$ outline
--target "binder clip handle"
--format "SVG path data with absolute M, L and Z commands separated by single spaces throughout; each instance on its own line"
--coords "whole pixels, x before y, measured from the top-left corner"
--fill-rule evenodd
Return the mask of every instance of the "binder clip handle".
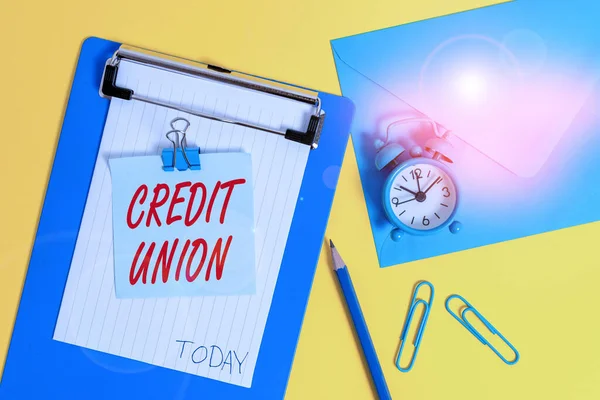
M 166 133 L 166 137 L 173 145 L 173 149 L 163 149 L 161 155 L 163 163 L 163 171 L 173 171 L 176 167 L 180 172 L 188 169 L 195 170 L 200 170 L 199 149 L 197 148 L 188 148 L 187 145 L 186 132 L 190 125 L 190 123 L 186 118 L 178 117 L 172 120 L 170 124 L 172 129 Z M 186 125 L 181 129 L 177 128 L 176 123 L 181 121 Z

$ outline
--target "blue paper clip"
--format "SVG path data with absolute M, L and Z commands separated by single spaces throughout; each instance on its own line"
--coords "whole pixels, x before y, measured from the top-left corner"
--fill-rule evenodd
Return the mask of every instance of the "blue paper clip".
M 445 304 L 446 310 L 460 323 L 470 332 L 483 344 L 487 346 L 504 362 L 509 365 L 513 365 L 518 362 L 520 356 L 516 348 L 484 317 L 467 301 L 462 296 L 454 294 L 448 297 Z M 510 349 L 514 352 L 515 356 L 512 361 L 507 360 L 494 346 L 479 333 L 467 319 L 466 316 L 468 312 L 472 313 L 489 329 L 492 334 L 499 336 Z M 449 305 L 450 301 L 454 298 L 458 298 L 467 306 L 460 312 L 460 316 L 450 310 Z
M 171 130 L 165 134 L 167 139 L 173 143 L 173 149 L 163 149 L 161 155 L 163 163 L 163 171 L 173 171 L 176 167 L 180 172 L 188 169 L 195 170 L 200 170 L 199 149 L 197 148 L 187 148 L 186 132 L 190 125 L 190 122 L 184 118 L 179 117 L 171 120 Z M 182 130 L 177 129 L 175 125 L 178 121 L 183 121 L 186 125 Z M 178 136 L 176 140 L 171 137 L 175 135 Z
M 402 372 L 408 372 L 412 369 L 416 359 L 431 308 L 434 296 L 434 288 L 432 284 L 426 281 L 422 281 L 415 288 L 411 301 L 411 305 L 402 330 L 400 338 L 401 342 L 396 360 L 396 367 Z M 413 343 L 414 347 L 414 351 L 411 359 L 409 365 L 405 368 L 400 365 L 401 357 L 410 325 L 415 313 L 416 308 L 421 304 L 423 304 L 424 310 L 416 336 Z M 422 299 L 416 299 L 419 288 L 423 285 L 427 285 L 430 289 L 430 295 L 428 303 Z

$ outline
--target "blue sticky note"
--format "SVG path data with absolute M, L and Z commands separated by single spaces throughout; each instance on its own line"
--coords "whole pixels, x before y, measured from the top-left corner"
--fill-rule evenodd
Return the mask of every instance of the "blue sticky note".
M 202 170 L 163 172 L 161 156 L 126 157 L 109 160 L 112 181 L 114 261 L 115 289 L 117 298 L 135 298 L 214 295 L 238 295 L 255 293 L 255 256 L 253 191 L 251 155 L 244 153 L 201 154 Z

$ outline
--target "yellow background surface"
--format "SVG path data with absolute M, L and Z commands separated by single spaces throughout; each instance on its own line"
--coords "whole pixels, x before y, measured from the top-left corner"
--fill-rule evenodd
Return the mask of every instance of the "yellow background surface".
M 407 399 L 600 399 L 600 347 L 598 318 L 600 267 L 598 259 L 600 224 L 593 224 L 380 270 L 377 261 L 353 150 L 349 144 L 327 232 L 348 264 L 393 397 Z M 491 4 L 482 0 L 388 0 L 384 1 L 314 0 L 293 1 L 275 0 L 183 1 L 113 0 L 93 1 L 62 0 L 31 2 L 0 0 L 0 108 L 3 150 L 0 159 L 0 359 L 8 345 L 80 45 L 87 36 L 95 36 L 144 47 L 334 93 L 340 93 L 329 40 L 340 37 Z M 288 399 L 372 398 L 374 394 L 330 266 L 328 252 L 323 251 L 319 264 L 287 392 Z M 435 284 L 436 297 L 417 363 L 412 372 L 403 375 L 393 366 L 399 337 L 414 284 L 424 278 Z M 452 293 L 462 293 L 521 351 L 521 361 L 512 368 L 504 364 L 463 329 L 443 308 L 443 300 Z

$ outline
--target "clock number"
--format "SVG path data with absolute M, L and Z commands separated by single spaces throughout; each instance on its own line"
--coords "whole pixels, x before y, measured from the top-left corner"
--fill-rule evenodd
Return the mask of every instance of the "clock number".
M 422 177 L 422 173 L 421 169 L 417 168 L 413 170 L 410 173 L 414 181 L 416 179 L 421 179 Z
M 442 191 L 444 192 L 444 197 L 450 197 L 450 195 L 451 195 L 449 190 L 448 187 L 443 187 Z
M 429 219 L 426 218 L 426 216 L 424 216 L 422 221 L 422 225 L 424 226 L 428 226 L 430 223 Z
M 392 203 L 396 208 L 400 203 L 400 202 L 398 198 L 397 197 L 393 197 L 392 199 Z

